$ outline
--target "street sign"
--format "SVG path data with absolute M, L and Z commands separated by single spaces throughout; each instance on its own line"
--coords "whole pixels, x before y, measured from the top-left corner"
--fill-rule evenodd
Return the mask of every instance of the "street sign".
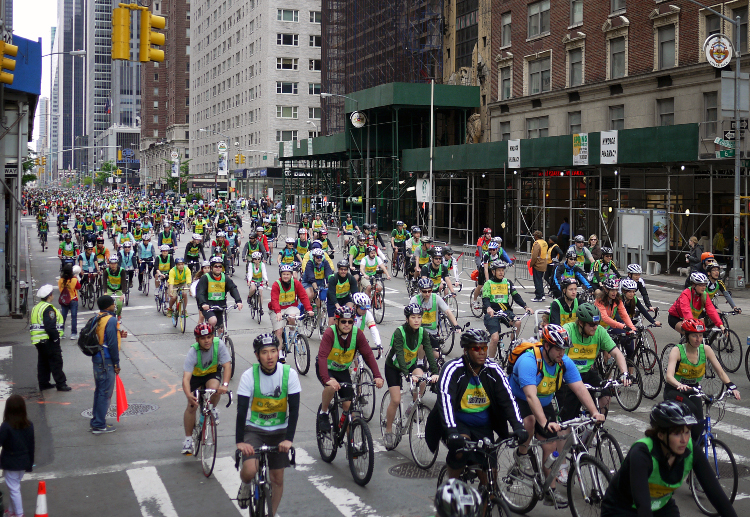
M 736 140 L 736 133 L 735 129 L 730 131 L 724 131 L 724 140 L 728 140 L 732 141 Z M 740 138 L 742 138 L 742 129 L 740 132 Z
M 733 149 L 727 149 L 729 150 L 716 151 L 716 158 L 734 158 L 735 154 L 735 150 Z
M 741 118 L 740 121 L 740 129 L 745 130 L 749 129 L 748 121 L 749 120 L 745 118 Z M 736 129 L 736 125 L 735 120 L 731 120 L 731 129 L 734 130 Z
M 722 139 L 718 137 L 716 137 L 714 141 L 718 145 L 732 149 L 736 147 L 735 143 L 731 141 Z
M 750 167 L 750 160 L 741 160 L 741 166 L 746 168 Z
M 177 151 L 172 151 L 170 156 L 172 160 L 177 160 L 179 157 L 179 153 L 178 155 Z
M 225 141 L 221 140 L 223 141 L 219 141 L 218 146 L 218 151 L 221 152 L 226 152 L 228 149 L 228 147 Z

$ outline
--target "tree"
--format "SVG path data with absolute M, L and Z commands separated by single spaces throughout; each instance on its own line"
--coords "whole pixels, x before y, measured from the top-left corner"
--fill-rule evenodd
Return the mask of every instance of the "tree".
M 103 163 L 99 171 L 96 171 L 96 175 L 94 180 L 94 184 L 100 188 L 106 185 L 108 177 L 112 176 L 112 173 L 117 170 L 116 164 L 110 160 Z
M 37 180 L 37 176 L 35 174 L 31 173 L 27 173 L 22 176 L 22 184 L 24 187 L 27 183 L 32 182 Z
M 93 183 L 93 179 L 92 178 L 87 176 L 83 180 L 83 185 L 88 186 L 92 184 Z
M 189 169 L 189 163 L 192 159 L 189 159 L 182 162 L 180 166 L 180 191 L 183 193 L 187 193 L 189 177 L 190 176 Z M 171 171 L 170 174 L 166 179 L 168 190 L 177 191 L 177 182 L 178 178 L 171 177 Z M 163 160 L 166 162 L 172 164 L 171 160 Z

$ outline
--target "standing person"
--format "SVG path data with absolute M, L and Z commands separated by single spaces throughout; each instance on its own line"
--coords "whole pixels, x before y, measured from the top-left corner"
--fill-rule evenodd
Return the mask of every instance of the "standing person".
M 22 396 L 13 393 L 7 400 L 4 412 L 3 421 L 0 427 L 0 445 L 2 449 L 0 453 L 0 463 L 9 493 L 10 499 L 5 515 L 9 517 L 23 517 L 23 508 L 20 484 L 25 472 L 31 472 L 34 464 L 35 448 L 35 441 L 33 424 L 28 420 L 25 402 Z
M 67 263 L 63 269 L 62 277 L 58 281 L 58 288 L 60 292 L 59 300 L 63 319 L 63 328 L 68 314 L 71 313 L 71 340 L 77 340 L 77 323 L 78 301 L 78 292 L 81 288 L 81 284 L 78 278 L 81 270 L 79 266 L 73 266 Z
M 557 236 L 561 246 L 564 248 L 568 246 L 570 239 L 570 226 L 568 217 L 564 217 L 563 222 L 560 227 L 558 231 Z
M 535 230 L 533 234 L 535 241 L 532 247 L 530 267 L 533 268 L 533 279 L 535 287 L 535 298 L 530 301 L 534 302 L 542 302 L 545 300 L 544 291 L 544 276 L 546 272 L 548 263 L 547 256 L 548 246 L 544 239 L 541 231 Z
M 116 375 L 120 373 L 119 358 L 119 353 L 121 338 L 127 338 L 127 331 L 119 329 L 119 323 L 115 313 L 116 309 L 114 297 L 107 295 L 102 295 L 97 301 L 97 305 L 100 311 L 100 317 L 97 327 L 97 336 L 102 349 L 92 357 L 95 386 L 94 400 L 90 425 L 90 429 L 93 434 L 103 434 L 117 431 L 114 426 L 105 422 L 115 384 Z
M 689 265 L 691 269 L 691 273 L 699 270 L 702 263 L 701 257 L 703 250 L 698 243 L 698 238 L 695 236 L 691 236 L 688 241 L 688 245 L 690 249 L 689 253 L 685 254 L 686 261 Z
M 726 244 L 723 232 L 724 231 L 722 226 L 718 226 L 716 233 L 713 238 L 712 245 L 713 243 L 713 252 L 716 254 L 723 254 L 726 248 Z
M 64 334 L 64 321 L 61 313 L 51 304 L 53 289 L 52 285 L 46 284 L 39 288 L 37 295 L 41 300 L 32 310 L 30 317 L 30 324 L 31 342 L 38 350 L 37 374 L 40 391 L 56 387 L 58 391 L 70 391 L 71 389 L 66 382 L 66 377 L 63 371 L 63 361 L 60 341 Z M 50 373 L 56 384 L 49 383 Z

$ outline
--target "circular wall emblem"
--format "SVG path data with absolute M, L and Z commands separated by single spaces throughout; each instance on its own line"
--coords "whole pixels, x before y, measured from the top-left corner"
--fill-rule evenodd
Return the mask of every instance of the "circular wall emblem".
M 733 48 L 729 39 L 722 34 L 715 34 L 708 37 L 704 44 L 704 49 L 707 60 L 713 66 L 717 68 L 722 68 L 726 66 L 730 63 L 733 53 Z
M 350 119 L 354 127 L 359 128 L 363 127 L 367 123 L 367 119 L 365 114 L 361 112 L 355 111 L 350 115 Z

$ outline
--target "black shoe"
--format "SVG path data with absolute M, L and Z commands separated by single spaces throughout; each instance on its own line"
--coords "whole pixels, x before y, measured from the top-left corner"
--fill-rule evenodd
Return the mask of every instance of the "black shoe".
M 40 385 L 40 391 L 42 391 L 54 388 L 57 387 L 53 384 L 49 383 L 42 385 Z
M 322 433 L 326 433 L 330 432 L 331 428 L 328 414 L 319 413 L 317 417 L 317 428 L 318 432 Z
M 61 391 L 65 392 L 73 390 L 72 389 L 72 388 L 66 384 L 61 384 L 63 385 L 57 386 L 57 391 Z

